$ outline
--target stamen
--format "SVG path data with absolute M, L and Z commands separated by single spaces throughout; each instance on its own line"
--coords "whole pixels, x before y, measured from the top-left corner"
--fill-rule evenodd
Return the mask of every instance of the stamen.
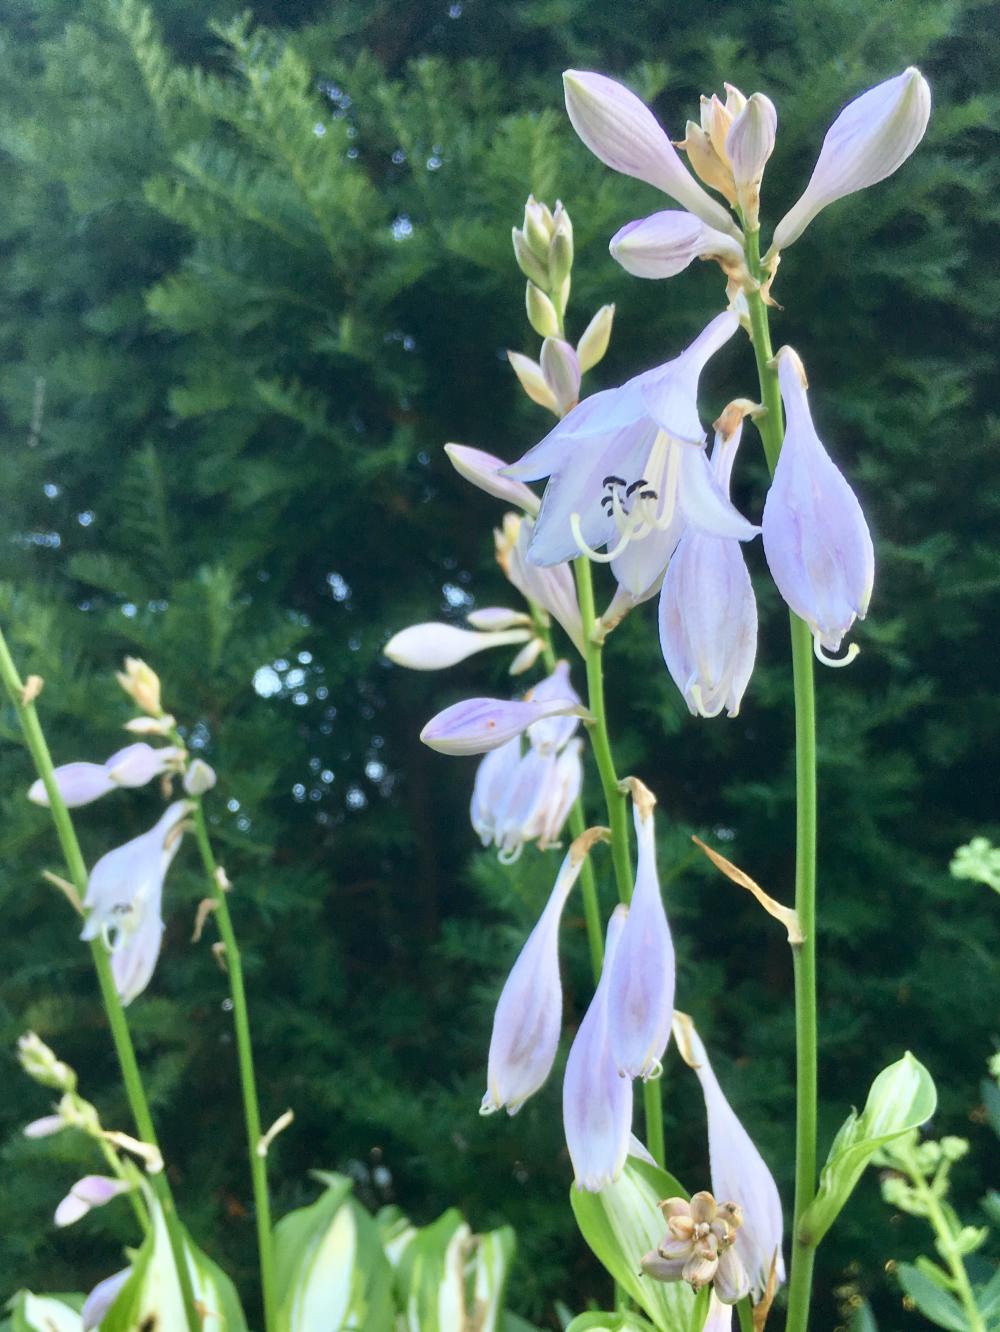
M 640 478 L 632 483 L 627 487 L 625 495 L 626 499 L 630 497 L 636 489 L 649 484 L 646 478 Z
M 836 658 L 827 654 L 821 643 L 819 635 L 814 634 L 814 653 L 819 662 L 829 667 L 840 668 L 847 666 L 853 662 L 860 652 L 859 646 L 853 643 L 849 646 L 844 656 L 840 658 Z
M 602 485 L 607 488 L 614 486 L 622 487 L 626 485 L 626 481 L 625 478 L 621 478 L 613 475 L 609 475 L 603 479 Z
M 601 563 L 609 563 L 620 556 L 628 545 L 634 534 L 627 524 L 619 540 L 612 550 L 602 553 L 589 546 L 583 537 L 580 513 L 572 513 L 570 517 L 571 531 L 579 550 L 594 562 Z

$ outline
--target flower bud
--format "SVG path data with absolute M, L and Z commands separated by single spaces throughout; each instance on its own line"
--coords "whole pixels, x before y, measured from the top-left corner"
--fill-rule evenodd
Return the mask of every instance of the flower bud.
M 541 367 L 545 382 L 555 399 L 560 415 L 564 415 L 578 402 L 581 378 L 581 371 L 575 350 L 569 343 L 558 337 L 546 337 L 541 348 Z
M 609 986 L 614 973 L 617 947 L 628 915 L 628 908 L 618 905 L 609 920 L 602 973 L 597 988 L 572 1044 L 567 1060 L 563 1090 L 563 1116 L 566 1141 L 574 1169 L 576 1187 L 596 1193 L 617 1179 L 625 1165 L 630 1143 L 633 1106 L 632 1080 L 620 1075 L 609 1042 L 608 1019 Z
M 555 225 L 548 252 L 548 267 L 551 290 L 558 291 L 569 276 L 572 268 L 574 256 L 573 230 L 570 218 L 562 204 L 558 203 L 554 217 Z
M 533 195 L 529 195 L 525 205 L 523 228 L 523 233 L 528 245 L 540 261 L 547 261 L 549 245 L 554 231 L 555 221 L 552 213 L 547 205 L 536 200 Z
M 92 1208 L 103 1206 L 121 1194 L 131 1190 L 132 1185 L 123 1180 L 97 1175 L 88 1175 L 76 1182 L 58 1205 L 54 1217 L 55 1225 L 61 1228 L 73 1224 L 87 1214 Z
M 505 1107 L 511 1116 L 540 1088 L 548 1077 L 557 1052 L 562 1018 L 562 995 L 558 957 L 558 934 L 562 911 L 588 851 L 575 842 L 564 860 L 547 903 L 507 978 L 495 1012 L 488 1062 L 487 1089 L 479 1112 L 485 1115 Z
M 456 471 L 465 479 L 483 491 L 507 503 L 512 503 L 532 514 L 538 514 L 541 500 L 525 484 L 500 475 L 500 470 L 508 464 L 484 451 L 454 443 L 444 445 L 444 450 Z
M 530 280 L 526 285 L 526 310 L 529 322 L 534 331 L 544 338 L 559 335 L 559 319 L 555 308 L 548 296 Z
M 529 629 L 519 628 L 496 632 L 478 632 L 439 622 L 429 622 L 411 626 L 392 636 L 383 649 L 384 655 L 397 665 L 416 670 L 439 670 L 455 665 L 476 653 L 487 649 L 526 642 L 531 636 Z
M 217 780 L 216 772 L 209 764 L 199 758 L 195 758 L 188 767 L 183 779 L 183 787 L 187 794 L 193 797 L 200 797 L 215 787 Z
M 484 607 L 466 614 L 466 621 L 476 629 L 482 631 L 493 632 L 530 626 L 532 622 L 529 614 L 502 607 Z
M 760 189 L 764 168 L 774 149 L 777 124 L 777 113 L 773 103 L 762 93 L 754 93 L 733 123 L 727 135 L 725 143 L 736 189 L 737 202 L 751 231 L 759 227 Z
M 145 662 L 137 658 L 125 657 L 125 672 L 117 672 L 116 677 L 121 687 L 133 700 L 142 711 L 156 718 L 162 714 L 160 684 L 158 676 Z
M 534 666 L 546 646 L 542 639 L 535 637 L 527 642 L 516 655 L 508 669 L 508 674 L 515 676 L 525 673 Z
M 527 396 L 533 401 L 558 415 L 561 415 L 556 396 L 547 381 L 540 365 L 527 356 L 508 350 L 508 360 Z
M 802 196 L 776 227 L 770 250 L 771 256 L 794 242 L 818 213 L 830 203 L 876 183 L 892 174 L 912 154 L 925 133 L 931 106 L 930 88 L 918 69 L 911 67 L 895 78 L 882 82 L 847 105 L 827 132 L 815 168 Z
M 762 517 L 763 544 L 770 571 L 785 602 L 811 627 L 819 659 L 830 664 L 824 652 L 836 652 L 856 618 L 865 618 L 874 580 L 874 553 L 868 527 L 855 494 L 819 440 L 811 418 L 802 363 L 792 348 L 784 347 L 777 354 L 779 381 L 787 420 L 785 436 Z M 856 655 L 856 647 L 842 660 L 845 664 Z
M 627 1078 L 660 1076 L 662 1057 L 670 1037 L 675 989 L 675 956 L 657 873 L 652 795 L 635 779 L 631 779 L 638 854 L 635 886 L 608 987 L 608 1034 L 611 1051 L 618 1071 Z
M 467 755 L 485 753 L 499 747 L 526 730 L 529 725 L 544 718 L 559 715 L 583 715 L 584 709 L 569 699 L 554 699 L 540 703 L 512 701 L 489 698 L 473 698 L 453 705 L 439 713 L 428 722 L 420 733 L 420 740 L 438 752 L 451 755 Z
M 614 303 L 601 307 L 593 317 L 579 340 L 576 350 L 581 373 L 586 373 L 603 359 L 609 345 L 615 309 Z
M 57 1059 L 53 1051 L 33 1032 L 27 1032 L 19 1038 L 17 1044 L 18 1059 L 25 1073 L 35 1081 L 44 1086 L 66 1092 L 75 1091 L 77 1083 L 76 1073 L 68 1065 Z
M 660 212 L 626 225 L 613 236 L 609 246 L 611 254 L 628 273 L 645 278 L 666 278 L 681 273 L 695 258 L 717 259 L 726 272 L 746 273 L 743 249 L 733 238 L 714 229 L 689 213 L 675 210 Z
M 563 75 L 567 113 L 577 134 L 598 158 L 613 169 L 654 185 L 711 226 L 735 235 L 738 230 L 724 208 L 709 196 L 687 171 L 669 139 L 647 106 L 624 86 L 600 74 L 570 70 Z
M 40 1139 L 53 1136 L 69 1126 L 67 1122 L 62 1115 L 57 1114 L 42 1117 L 28 1123 L 22 1130 L 24 1136 L 30 1139 Z
M 524 232 L 514 228 L 512 232 L 512 240 L 516 260 L 521 271 L 529 280 L 543 289 L 547 288 L 549 281 L 546 246 L 545 257 L 539 257 L 530 245 Z

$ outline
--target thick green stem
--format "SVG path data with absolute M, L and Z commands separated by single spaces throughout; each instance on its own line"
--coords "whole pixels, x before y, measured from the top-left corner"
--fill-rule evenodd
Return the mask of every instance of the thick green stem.
M 266 1332 L 273 1332 L 277 1325 L 277 1298 L 271 1217 L 266 1164 L 266 1147 L 263 1143 L 249 1020 L 241 957 L 228 905 L 209 837 L 201 797 L 194 799 L 195 836 L 215 907 L 215 916 L 225 949 L 224 957 L 230 985 L 251 1177 L 254 1197 L 261 1283 Z
M 816 733 L 812 635 L 807 625 L 790 611 L 790 625 L 795 709 L 796 831 L 795 905 L 805 942 L 793 949 L 796 1031 L 797 1094 L 796 1099 L 796 1175 L 792 1253 L 786 1332 L 807 1332 L 815 1250 L 798 1239 L 799 1220 L 815 1196 L 817 1176 L 817 1054 L 816 943 Z M 773 358 L 767 308 L 758 292 L 748 294 L 753 343 L 765 413 L 758 423 L 768 466 L 773 475 L 783 440 L 782 407 L 776 370 L 770 365 Z M 746 240 L 750 272 L 760 279 L 759 232 L 750 232 Z
M 0 676 L 18 716 L 25 742 L 47 794 L 50 811 L 71 880 L 81 900 L 86 896 L 88 872 L 70 815 L 55 780 L 53 762 L 33 702 L 27 696 L 4 636 L 0 631 Z M 123 1007 L 114 983 L 109 954 L 101 939 L 90 941 L 90 949 L 127 1096 L 139 1138 L 159 1150 L 157 1137 Z M 166 1173 L 162 1170 L 150 1176 L 150 1183 L 162 1209 L 183 1299 L 189 1332 L 201 1332 L 202 1322 L 196 1310 L 190 1271 L 186 1260 L 181 1227 Z

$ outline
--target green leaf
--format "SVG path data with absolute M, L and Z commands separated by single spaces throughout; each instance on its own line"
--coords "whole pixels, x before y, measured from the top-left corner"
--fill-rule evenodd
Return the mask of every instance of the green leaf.
M 629 1312 L 589 1312 L 577 1316 L 569 1325 L 565 1332 L 652 1332 L 652 1326 L 646 1319 L 635 1313 Z
M 407 1281 L 405 1307 L 408 1328 L 413 1332 L 449 1332 L 454 1328 L 463 1326 L 466 1304 L 465 1259 L 471 1239 L 471 1229 L 456 1209 L 450 1209 L 435 1222 L 420 1229 L 406 1253 L 398 1271 Z
M 328 1188 L 314 1204 L 288 1214 L 275 1228 L 279 1332 L 308 1332 L 320 1323 L 332 1332 L 343 1327 L 364 1327 L 372 1332 L 389 1332 L 393 1325 L 392 1276 L 374 1221 L 351 1196 L 351 1180 L 328 1172 L 313 1172 Z
M 479 1236 L 472 1273 L 471 1310 L 471 1324 L 482 1332 L 493 1332 L 497 1325 L 509 1272 L 516 1246 L 515 1233 L 511 1227 L 502 1227 Z
M 817 1195 L 800 1220 L 799 1237 L 802 1243 L 814 1246 L 819 1243 L 845 1204 L 866 1166 L 879 1147 L 914 1129 L 931 1117 L 937 1105 L 936 1090 L 929 1071 L 908 1051 L 902 1059 L 882 1071 L 873 1083 L 864 1109 L 860 1115 L 854 1110 L 837 1133 L 822 1171 Z
M 905 1293 L 929 1321 L 952 1332 L 967 1332 L 968 1320 L 961 1306 L 953 1296 L 944 1291 L 932 1280 L 912 1265 L 901 1264 L 898 1269 L 899 1281 Z
M 37 1296 L 27 1291 L 20 1291 L 14 1298 L 12 1312 L 11 1332 L 81 1332 L 82 1322 L 78 1311 L 79 1305 L 72 1307 L 68 1302 L 70 1297 L 56 1296 Z
M 661 1332 L 685 1332 L 692 1324 L 695 1298 L 691 1288 L 684 1282 L 661 1283 L 643 1276 L 640 1271 L 640 1258 L 660 1243 L 665 1232 L 665 1225 L 657 1204 L 666 1197 L 687 1195 L 675 1179 L 664 1170 L 630 1157 L 619 1180 L 598 1194 L 571 1188 L 571 1203 L 577 1223 L 586 1242 L 614 1279 L 645 1312 Z

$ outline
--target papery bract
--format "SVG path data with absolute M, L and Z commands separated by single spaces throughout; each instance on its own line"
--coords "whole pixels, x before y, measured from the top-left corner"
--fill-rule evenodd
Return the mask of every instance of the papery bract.
M 155 967 L 163 932 L 161 905 L 164 878 L 181 841 L 180 826 L 190 807 L 187 801 L 177 801 L 170 805 L 152 829 L 100 858 L 91 871 L 84 903 L 88 915 L 80 939 L 87 940 L 103 937 L 111 948 L 112 971 L 120 998 L 127 1004 L 146 988 Z
M 655 279 L 672 277 L 689 266 L 696 258 L 717 259 L 731 267 L 743 267 L 744 255 L 741 245 L 731 237 L 713 228 L 691 214 L 683 211 L 663 211 L 625 225 L 612 237 L 609 247 L 611 255 L 626 271 L 635 276 Z
M 585 860 L 587 849 L 574 842 L 564 860 L 546 906 L 523 947 L 505 983 L 495 1013 L 488 1062 L 487 1087 L 480 1110 L 484 1115 L 505 1107 L 512 1116 L 531 1095 L 541 1087 L 550 1072 L 557 1051 L 562 1019 L 562 995 L 558 958 L 558 931 L 563 908 Z
M 856 496 L 818 438 L 811 418 L 801 360 L 787 347 L 778 352 L 778 374 L 787 422 L 784 440 L 762 518 L 763 545 L 770 571 L 785 602 L 810 626 L 822 660 L 822 650 L 835 653 L 857 617 L 865 618 L 874 581 L 874 552 L 867 524 Z
M 145 785 L 155 777 L 178 766 L 183 752 L 174 746 L 155 748 L 144 742 L 137 742 L 118 751 L 101 764 L 75 762 L 56 767 L 53 774 L 64 803 L 70 808 L 86 805 L 119 787 L 137 788 Z M 42 782 L 39 778 L 30 787 L 28 797 L 32 802 L 48 808 L 48 795 Z
M 683 534 L 666 571 L 659 602 L 659 628 L 661 648 L 671 676 L 684 697 L 692 714 L 713 718 L 725 707 L 729 716 L 736 716 L 753 668 L 756 652 L 758 622 L 755 595 L 738 540 L 705 534 L 690 526 Z M 719 485 L 728 496 L 730 471 L 742 430 L 742 420 L 730 436 L 717 433 L 711 462 Z
M 504 461 L 484 451 L 456 443 L 449 443 L 444 446 L 444 450 L 455 469 L 461 476 L 483 491 L 507 503 L 515 504 L 529 513 L 536 514 L 540 506 L 540 500 L 529 487 L 500 474 L 505 465 Z
M 485 698 L 473 698 L 453 705 L 439 713 L 428 722 L 420 733 L 420 739 L 432 749 L 448 755 L 472 755 L 498 748 L 522 733 L 533 723 L 548 717 L 572 714 L 581 715 L 580 706 L 569 699 L 554 699 L 541 703 Z
M 608 983 L 607 1013 L 610 1048 L 618 1071 L 628 1078 L 657 1076 L 661 1070 L 660 1061 L 668 1043 L 672 1026 L 675 985 L 675 956 L 657 873 L 652 795 L 633 780 L 634 817 L 638 854 L 635 884 L 627 918 L 618 945 L 615 964 Z
M 794 242 L 820 210 L 838 199 L 876 183 L 893 173 L 911 155 L 925 134 L 931 107 L 930 87 L 919 71 L 911 67 L 895 78 L 883 82 L 855 99 L 840 113 L 825 136 L 822 149 L 804 193 L 776 227 L 771 246 L 772 255 Z
M 620 1075 L 609 1041 L 608 1014 L 609 985 L 614 971 L 616 951 L 629 910 L 620 905 L 613 913 L 608 926 L 602 974 L 597 988 L 572 1044 L 567 1060 L 563 1090 L 563 1117 L 567 1145 L 573 1165 L 577 1187 L 594 1192 L 604 1188 L 619 1176 L 627 1158 L 631 1134 L 633 1095 L 631 1080 Z
M 697 381 L 706 362 L 735 332 L 739 322 L 734 314 L 724 313 L 713 320 L 690 346 L 673 361 L 583 401 L 537 445 L 506 470 L 508 474 L 524 481 L 549 477 L 528 552 L 531 561 L 544 567 L 572 559 L 582 551 L 603 562 L 613 562 L 616 575 L 635 596 L 644 593 L 662 573 L 686 521 L 718 535 L 749 539 L 757 532 L 732 506 L 715 481 L 704 450 L 705 434 L 697 413 Z M 609 546 L 606 554 L 596 554 L 599 546 Z
M 694 1070 L 701 1084 L 706 1104 L 712 1189 L 717 1197 L 734 1200 L 742 1210 L 742 1224 L 737 1231 L 734 1247 L 748 1273 L 755 1300 L 759 1300 L 767 1287 L 773 1262 L 777 1283 L 785 1282 L 785 1268 L 781 1250 L 783 1227 L 781 1202 L 773 1176 L 723 1093 L 693 1022 L 687 1015 L 678 1013 L 675 1022 L 677 1043 L 684 1059 Z
M 384 655 L 398 665 L 417 670 L 433 670 L 444 669 L 459 663 L 474 654 L 487 649 L 524 643 L 532 636 L 528 630 L 519 628 L 497 631 L 478 632 L 439 622 L 428 622 L 410 626 L 392 636 L 383 649 Z
M 614 170 L 640 179 L 663 191 L 691 212 L 718 229 L 737 235 L 738 229 L 725 209 L 709 195 L 688 172 L 670 140 L 648 107 L 623 85 L 598 73 L 567 70 L 563 76 L 567 114 L 579 137 L 599 159 Z

